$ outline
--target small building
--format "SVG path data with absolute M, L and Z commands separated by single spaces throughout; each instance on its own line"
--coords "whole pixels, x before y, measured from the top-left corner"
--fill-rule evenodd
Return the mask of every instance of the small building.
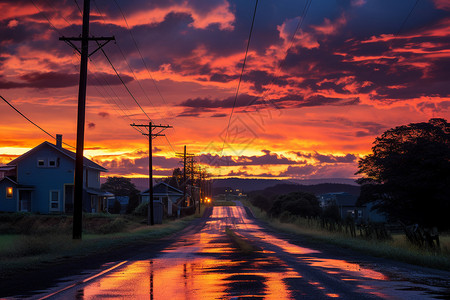
M 338 193 L 330 193 L 319 195 L 319 201 L 322 208 L 325 208 L 333 205 L 337 205 L 341 219 L 345 219 L 346 217 L 350 216 L 356 220 L 361 220 L 373 222 L 386 222 L 386 216 L 372 209 L 374 204 L 370 203 L 365 205 L 356 205 L 358 197 L 346 192 L 340 192 Z
M 112 212 L 112 210 L 116 201 L 120 203 L 120 214 L 125 214 L 129 203 L 129 196 L 119 196 L 111 194 L 111 195 L 107 197 L 107 210 L 108 212 Z
M 56 144 L 44 142 L 8 163 L 6 166 L 0 167 L 0 203 L 0 211 L 12 212 L 21 211 L 33 212 L 46 214 L 51 213 L 71 213 L 73 209 L 74 187 L 74 174 L 76 154 L 62 147 L 62 136 L 58 134 Z M 82 207 L 85 212 L 100 212 L 106 210 L 106 196 L 110 194 L 100 190 L 100 173 L 108 170 L 84 157 L 84 167 L 83 171 L 84 179 L 83 200 Z
M 164 210 L 167 214 L 167 216 L 171 216 L 175 213 L 174 208 L 178 202 L 182 200 L 183 196 L 183 192 L 176 188 L 163 182 L 161 182 L 153 186 L 153 196 L 154 202 L 162 203 Z M 149 202 L 149 188 L 141 193 L 141 202 Z
M 365 206 L 357 206 L 356 204 L 358 197 L 346 192 L 339 192 L 337 193 L 330 193 L 319 195 L 319 201 L 322 208 L 325 208 L 331 206 L 337 206 L 341 219 L 345 219 L 349 216 L 355 219 L 365 219 Z

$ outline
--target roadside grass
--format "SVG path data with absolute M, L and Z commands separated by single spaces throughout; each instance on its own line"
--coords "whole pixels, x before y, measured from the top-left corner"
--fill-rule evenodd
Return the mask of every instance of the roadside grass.
M 217 200 L 213 202 L 213 206 L 236 206 L 236 203 L 232 201 L 227 201 Z
M 69 258 L 74 258 L 87 256 L 98 253 L 104 253 L 116 248 L 136 244 L 161 238 L 172 234 L 183 229 L 188 226 L 190 222 L 202 215 L 198 214 L 171 221 L 164 220 L 163 224 L 156 224 L 153 226 L 144 225 L 141 218 L 134 217 L 126 218 L 119 216 L 113 216 L 111 222 L 105 223 L 99 227 L 96 233 L 91 233 L 84 231 L 82 240 L 73 240 L 71 233 L 63 233 L 56 228 L 53 232 L 22 234 L 0 234 L 0 278 L 18 270 L 35 269 L 43 266 L 49 263 L 56 263 Z
M 231 239 L 234 245 L 238 248 L 240 253 L 245 255 L 249 255 L 255 252 L 257 249 L 245 239 L 242 237 L 236 234 L 233 230 L 228 227 L 226 227 L 225 231 L 226 233 Z
M 248 201 L 243 201 L 244 204 L 251 209 L 255 217 L 265 222 L 272 227 L 279 230 L 291 233 L 308 236 L 313 240 L 356 250 L 368 254 L 379 257 L 387 258 L 408 263 L 437 269 L 450 270 L 450 234 L 440 234 L 440 251 L 435 250 L 420 248 L 409 243 L 404 234 L 393 234 L 391 240 L 382 241 L 370 240 L 359 237 L 353 238 L 340 232 L 332 232 L 319 228 L 308 223 L 308 220 L 300 218 L 295 218 L 288 223 L 284 223 L 277 219 L 271 218 L 263 211 L 255 207 Z

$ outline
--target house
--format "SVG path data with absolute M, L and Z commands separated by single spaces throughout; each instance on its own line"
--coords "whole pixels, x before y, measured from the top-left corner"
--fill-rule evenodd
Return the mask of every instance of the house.
M 75 153 L 63 148 L 61 135 L 57 135 L 56 144 L 44 142 L 0 168 L 0 211 L 12 212 L 17 211 L 26 211 L 46 214 L 53 213 L 71 213 L 73 209 L 74 185 Z M 100 190 L 100 173 L 108 170 L 88 159 L 84 158 L 84 175 L 83 210 L 87 212 L 100 212 L 106 208 L 106 196 L 111 195 Z
M 172 216 L 175 212 L 173 210 L 173 206 L 179 202 L 183 197 L 183 192 L 176 188 L 163 182 L 161 182 L 153 186 L 153 196 L 154 202 L 159 202 L 163 204 L 164 209 L 167 213 L 168 216 Z M 149 189 L 148 189 L 141 193 L 142 202 L 149 202 Z
M 112 212 L 116 201 L 120 203 L 120 214 L 125 214 L 129 203 L 129 196 L 120 196 L 114 195 L 110 197 L 107 197 L 107 210 L 108 212 Z
M 358 197 L 346 192 L 338 192 L 336 193 L 330 193 L 319 195 L 319 201 L 322 208 L 324 208 L 335 205 L 338 208 L 341 219 L 345 219 L 349 216 L 355 219 L 365 219 L 365 206 L 357 206 L 356 204 Z
M 360 206 L 356 205 L 358 197 L 349 193 L 345 192 L 341 192 L 337 193 L 330 193 L 319 195 L 319 201 L 322 208 L 325 208 L 332 205 L 337 205 L 341 219 L 345 219 L 348 215 L 355 219 L 373 222 L 386 222 L 386 218 L 384 214 L 378 212 L 372 209 L 374 204 L 370 203 Z

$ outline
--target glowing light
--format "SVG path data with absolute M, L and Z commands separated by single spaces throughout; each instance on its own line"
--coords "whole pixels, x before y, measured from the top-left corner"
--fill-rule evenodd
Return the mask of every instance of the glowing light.
M 7 187 L 6 193 L 6 197 L 8 198 L 12 198 L 13 196 L 13 187 Z

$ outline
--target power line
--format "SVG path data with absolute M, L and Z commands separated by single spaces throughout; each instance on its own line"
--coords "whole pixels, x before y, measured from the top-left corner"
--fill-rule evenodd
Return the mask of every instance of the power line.
M 79 11 L 80 15 L 81 17 L 83 13 L 82 14 L 82 10 L 77 1 L 78 0 L 74 0 L 75 3 Z
M 132 98 L 134 100 L 141 110 L 150 121 L 151 119 L 143 109 L 142 107 L 134 96 L 131 92 L 128 87 L 125 83 L 120 75 L 103 49 L 100 49 L 104 55 L 108 62 L 111 66 L 120 80 Z
M 307 0 L 304 7 L 301 15 L 298 22 L 295 30 L 291 37 L 289 45 L 285 52 L 285 58 L 292 47 L 294 43 L 295 37 L 300 29 L 302 28 L 304 21 L 312 3 L 312 0 Z M 264 99 L 266 94 L 267 94 L 274 82 L 278 76 L 277 74 L 277 70 L 276 69 L 275 74 L 269 82 L 268 84 L 268 88 L 264 91 L 260 97 L 257 96 L 252 99 L 249 103 L 249 104 L 253 102 L 257 99 L 260 98 Z M 286 61 L 282 60 L 278 68 L 278 70 L 282 68 Z
M 165 104 L 166 105 L 168 105 L 165 99 L 162 95 L 160 90 L 157 85 L 156 82 L 151 74 L 147 65 L 140 50 L 132 32 L 130 28 L 124 13 L 123 11 L 116 0 L 114 0 L 115 3 L 120 11 L 122 16 L 124 20 L 129 33 L 132 38 L 133 41 L 140 56 L 145 68 L 146 68 L 147 72 L 153 83 L 159 95 Z
M 167 103 L 161 93 L 159 89 L 146 64 L 141 52 L 129 26 L 128 22 L 124 13 L 116 0 L 115 2 L 121 13 L 126 25 L 129 32 L 132 38 L 140 56 L 143 62 L 148 74 L 152 80 L 153 83 L 161 98 L 167 106 Z M 160 115 L 161 119 L 165 121 L 165 119 L 150 99 L 148 95 L 135 74 L 132 68 L 128 62 L 123 51 L 118 42 L 115 42 L 125 62 L 132 73 L 135 79 L 146 97 L 157 113 Z M 95 0 L 93 1 L 97 11 L 102 19 L 104 24 L 106 23 L 105 19 L 98 6 Z M 175 153 L 175 150 L 166 135 L 165 137 L 169 145 Z M 140 128 L 133 127 L 135 130 L 139 129 L 139 132 L 143 133 Z
M 16 108 L 2 96 L 0 94 L 0 96 L 5 103 L 6 103 L 18 113 L 24 118 L 39 129 L 52 138 L 56 140 L 56 137 L 52 135 L 41 127 L 35 123 L 27 117 Z M 72 146 L 63 142 L 63 144 L 64 144 L 72 148 L 76 148 Z
M 140 81 L 135 74 L 135 73 L 132 69 L 125 56 L 124 53 L 118 43 L 116 43 L 117 46 L 123 58 L 130 70 L 133 75 L 134 78 L 143 92 L 145 96 L 149 102 L 153 107 L 156 112 L 158 113 L 162 120 L 166 122 L 167 123 L 165 119 L 160 112 L 156 107 L 149 97 L 142 85 Z
M 53 24 L 49 18 L 44 11 L 41 10 L 33 0 L 30 0 L 35 7 L 44 17 L 49 24 L 51 29 L 58 33 L 61 36 L 63 36 L 62 32 L 55 26 Z M 104 80 L 107 84 L 115 96 L 124 107 L 128 110 L 128 109 L 125 105 L 120 99 L 114 91 L 108 82 L 107 82 L 105 78 Z M 123 112 L 124 116 L 128 118 L 131 122 L 131 120 L 130 116 L 125 113 L 123 109 L 119 106 L 115 100 L 111 97 L 118 108 Z M 80 12 L 81 17 L 82 15 L 82 11 L 77 1 L 75 0 L 74 1 L 77 7 Z M 72 26 L 73 24 L 69 22 L 66 18 L 62 17 L 69 26 Z M 139 128 L 133 128 L 136 130 L 141 133 L 145 133 Z M 63 142 L 63 144 L 64 144 L 72 148 L 76 148 L 74 147 Z M 72 47 L 72 46 L 68 41 L 64 40 L 68 45 Z M 81 54 L 74 50 L 75 51 L 73 52 L 79 56 Z M 44 131 L 47 134 L 53 138 L 55 138 L 55 137 Z M 96 5 L 97 9 L 100 12 L 94 0 L 94 4 Z M 95 64 L 93 60 L 91 58 L 91 62 Z M 118 75 L 122 82 L 124 82 L 123 81 L 119 75 Z M 97 82 L 99 80 L 94 77 Z M 102 18 L 104 17 L 100 14 Z M 125 86 L 127 90 L 129 89 Z M 42 130 L 44 129 L 39 128 Z M 114 67 L 113 68 L 115 71 Z M 116 73 L 117 75 L 117 70 Z
M 112 105 L 115 110 L 120 114 L 119 110 L 121 110 L 123 117 L 128 118 L 129 122 L 134 122 L 131 118 L 109 93 L 107 89 L 101 84 L 95 73 L 90 72 L 94 79 L 97 83 L 98 86 L 102 86 L 107 95 L 107 97 L 104 96 L 101 92 L 99 88 L 95 87 L 97 91 L 100 95 L 103 98 L 111 105 Z M 129 110 L 128 109 L 120 99 L 114 91 L 110 85 L 104 77 L 103 79 L 106 84 L 110 88 L 112 92 L 119 102 L 121 102 L 125 109 Z M 145 133 L 139 128 L 135 128 L 133 127 L 135 130 L 141 133 Z M 118 110 L 114 107 L 114 103 L 116 107 L 117 105 Z M 108 100 L 108 96 L 112 101 Z M 94 64 L 92 60 L 91 61 L 94 65 L 95 67 L 95 62 Z
M 165 137 L 167 142 L 174 153 L 176 153 L 175 149 L 174 148 L 170 142 L 166 135 L 163 136 Z
M 237 100 L 244 70 L 247 58 L 250 42 L 254 25 L 258 2 L 258 0 L 256 0 L 253 16 L 251 26 L 247 43 L 246 50 L 242 67 L 238 83 L 231 113 L 229 118 L 225 136 L 221 152 L 223 153 L 224 147 L 228 134 L 230 124 L 231 120 Z
M 59 29 L 54 26 L 46 14 L 46 13 L 43 12 L 36 4 L 33 0 L 30 0 L 35 7 L 39 12 L 40 13 L 42 14 L 49 24 L 53 30 L 57 32 L 59 35 L 63 36 L 63 35 Z
M 412 14 L 419 1 L 420 0 L 416 0 L 413 6 L 404 20 L 401 25 L 399 29 L 396 33 L 394 37 L 395 39 L 398 36 L 401 31 L 408 20 Z
M 106 99 L 107 102 L 111 105 L 113 105 L 112 102 L 116 105 L 118 109 L 122 112 L 123 117 L 127 118 L 131 122 L 135 122 L 131 119 L 130 115 L 132 114 L 128 114 L 124 111 L 127 110 L 129 113 L 129 110 L 125 104 L 121 101 L 119 96 L 116 94 L 114 90 L 106 79 L 103 76 L 102 78 L 104 82 L 109 88 L 114 95 L 116 99 L 120 102 L 125 109 L 126 110 L 123 109 L 109 93 L 107 89 L 101 83 L 97 77 L 96 73 L 89 71 L 91 75 L 97 83 L 97 85 L 102 86 L 105 91 L 107 95 L 107 97 L 106 97 L 103 95 L 97 86 L 95 86 L 94 86 L 102 98 Z M 91 58 L 89 58 L 91 63 L 93 64 L 94 69 L 98 69 L 96 64 L 94 60 Z M 141 133 L 144 133 L 140 128 L 136 128 L 132 127 L 136 130 Z M 75 51 L 76 56 L 80 56 L 80 54 L 79 53 Z M 107 98 L 108 97 L 113 101 L 111 102 Z M 112 107 L 118 112 L 119 112 L 116 108 Z

